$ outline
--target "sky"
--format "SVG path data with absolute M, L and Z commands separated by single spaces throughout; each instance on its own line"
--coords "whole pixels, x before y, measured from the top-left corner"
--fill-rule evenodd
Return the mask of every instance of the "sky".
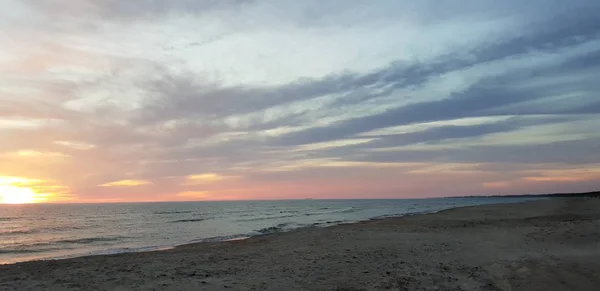
M 46 202 L 104 202 L 327 198 L 411 198 L 468 195 L 574 192 L 600 190 L 600 2 L 596 0 L 465 0 L 459 1 L 343 0 L 308 1 L 97 0 L 0 0 L 0 186 L 5 201 Z

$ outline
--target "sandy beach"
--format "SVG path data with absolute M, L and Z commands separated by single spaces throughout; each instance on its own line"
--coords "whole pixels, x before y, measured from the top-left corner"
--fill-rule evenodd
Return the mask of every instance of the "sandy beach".
M 437 213 L 371 221 L 325 228 L 312 228 L 236 241 L 217 243 L 203 243 L 188 245 L 165 251 L 86 257 L 53 261 L 39 261 L 0 266 L 0 290 L 347 290 L 600 290 L 600 198 L 554 198 L 545 200 L 511 204 L 503 204 L 458 208 Z

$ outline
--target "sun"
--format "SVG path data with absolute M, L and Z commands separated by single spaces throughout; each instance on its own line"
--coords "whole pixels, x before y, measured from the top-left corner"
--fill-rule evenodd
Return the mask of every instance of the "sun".
M 21 204 L 32 203 L 36 201 L 36 195 L 34 191 L 28 188 L 12 186 L 6 186 L 0 185 L 0 203 L 9 204 Z

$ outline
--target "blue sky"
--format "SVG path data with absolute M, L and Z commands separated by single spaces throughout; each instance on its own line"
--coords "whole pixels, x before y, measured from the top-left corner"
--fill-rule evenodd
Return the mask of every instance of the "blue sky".
M 10 187 L 29 187 L 47 201 L 136 201 L 216 199 L 423 197 L 457 195 L 590 191 L 600 188 L 600 82 L 600 2 L 587 0 L 569 1 L 320 1 L 48 0 L 38 1 L 0 0 L 0 175 Z

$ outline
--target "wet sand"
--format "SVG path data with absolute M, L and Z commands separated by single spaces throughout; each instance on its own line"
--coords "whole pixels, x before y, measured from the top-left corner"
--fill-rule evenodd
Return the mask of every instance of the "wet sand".
M 339 290 L 600 290 L 600 198 L 553 198 L 540 201 L 459 208 L 436 213 L 342 225 L 328 228 L 314 228 L 223 243 L 203 243 L 188 245 L 165 251 L 86 257 L 54 261 L 39 261 L 0 266 L 0 290 Z

